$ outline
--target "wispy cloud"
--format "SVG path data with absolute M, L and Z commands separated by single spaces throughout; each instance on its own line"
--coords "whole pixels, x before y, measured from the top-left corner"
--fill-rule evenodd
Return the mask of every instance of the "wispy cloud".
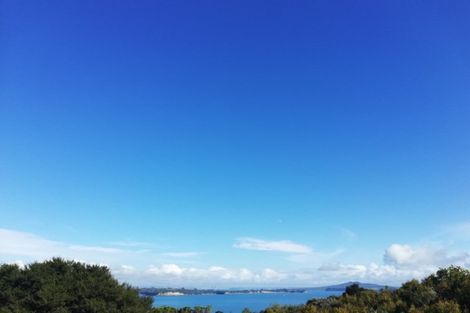
M 0 229 L 0 255 L 2 258 L 11 257 L 22 257 L 28 260 L 42 260 L 57 256 L 73 259 L 82 260 L 98 263 L 105 263 L 113 258 L 117 255 L 123 256 L 132 254 L 134 252 L 113 247 L 82 245 L 69 244 L 64 242 L 49 240 L 31 233 L 5 229 Z
M 280 252 L 302 254 L 311 253 L 312 249 L 305 245 L 297 243 L 287 240 L 273 241 L 269 241 L 260 239 L 245 237 L 241 237 L 243 238 L 238 238 L 236 242 L 233 247 L 240 249 L 254 250 L 263 251 L 275 251 Z
M 352 241 L 357 239 L 358 237 L 358 235 L 354 232 L 351 230 L 347 228 L 343 228 L 343 227 L 339 229 L 341 236 L 346 239 Z
M 102 253 L 110 253 L 112 254 L 121 253 L 125 252 L 121 249 L 120 249 L 109 247 L 91 246 L 75 245 L 71 245 L 67 248 L 73 251 L 93 252 Z
M 125 240 L 121 241 L 114 241 L 109 244 L 113 246 L 132 248 L 146 248 L 153 247 L 156 245 L 153 243 L 145 242 L 128 240 Z
M 429 245 L 392 244 L 384 250 L 383 262 L 363 264 L 353 262 L 345 264 L 338 261 L 340 254 L 345 254 L 344 250 L 335 250 L 329 253 L 315 251 L 308 246 L 287 240 L 271 241 L 253 238 L 239 238 L 233 246 L 240 249 L 264 251 L 275 251 L 285 253 L 287 260 L 302 264 L 302 268 L 287 270 L 269 268 L 253 269 L 245 267 L 230 267 L 207 265 L 212 263 L 193 263 L 192 258 L 200 257 L 201 253 L 193 251 L 181 251 L 159 252 L 142 249 L 143 245 L 106 246 L 73 244 L 47 239 L 31 233 L 5 229 L 0 229 L 0 262 L 16 263 L 23 265 L 31 262 L 44 260 L 56 256 L 97 264 L 106 264 L 120 280 L 142 286 L 146 285 L 165 286 L 192 286 L 196 287 L 219 286 L 229 287 L 234 285 L 243 286 L 312 286 L 348 280 L 364 280 L 392 284 L 397 284 L 411 278 L 421 278 L 443 266 L 454 264 L 470 268 L 470 255 L 468 251 L 460 252 Z M 157 265 L 149 265 L 150 262 Z
M 451 225 L 448 225 L 444 227 L 443 226 L 444 234 L 445 235 L 461 240 L 470 240 L 470 221 L 467 221 L 463 222 Z
M 167 253 L 162 253 L 161 255 L 166 257 L 181 258 L 191 258 L 196 257 L 201 255 L 203 253 L 197 252 L 165 252 Z
M 325 252 L 311 251 L 310 253 L 294 254 L 288 256 L 287 259 L 290 261 L 298 263 L 313 264 L 320 262 L 324 262 L 328 260 L 334 259 L 345 252 L 346 251 L 342 249 L 338 249 L 330 252 Z
M 0 255 L 30 256 L 35 257 L 41 257 L 50 255 L 51 252 L 55 253 L 64 249 L 65 247 L 61 244 L 59 242 L 48 240 L 30 233 L 4 229 L 0 229 Z

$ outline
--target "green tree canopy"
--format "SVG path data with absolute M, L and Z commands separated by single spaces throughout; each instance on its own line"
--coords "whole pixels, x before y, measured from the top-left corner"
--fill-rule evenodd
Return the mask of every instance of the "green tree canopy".
M 119 282 L 113 278 L 108 268 L 101 266 L 85 264 L 56 258 L 42 263 L 34 263 L 22 269 L 15 265 L 0 265 L 0 313 L 18 313 L 22 312 L 47 313 L 116 313 L 120 312 L 133 313 L 147 313 L 152 311 L 152 299 L 139 296 L 138 291 L 130 286 Z

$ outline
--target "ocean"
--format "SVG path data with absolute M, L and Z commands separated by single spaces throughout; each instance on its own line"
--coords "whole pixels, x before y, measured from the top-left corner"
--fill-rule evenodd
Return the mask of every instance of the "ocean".
M 173 296 L 154 296 L 154 307 L 169 306 L 180 308 L 186 306 L 190 307 L 212 305 L 212 312 L 221 311 L 225 313 L 240 313 L 244 308 L 248 308 L 252 311 L 260 311 L 273 304 L 290 305 L 297 305 L 306 303 L 309 299 L 316 298 L 322 298 L 334 295 L 339 295 L 343 292 L 336 291 L 314 290 L 309 290 L 305 293 L 277 293 L 255 294 L 234 294 L 212 295 L 195 295 Z

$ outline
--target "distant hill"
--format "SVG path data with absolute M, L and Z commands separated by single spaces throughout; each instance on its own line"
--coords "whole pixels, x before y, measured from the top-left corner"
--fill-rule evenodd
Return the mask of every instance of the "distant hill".
M 316 290 L 337 291 L 345 291 L 346 288 L 354 284 L 358 284 L 360 286 L 359 287 L 372 290 L 379 290 L 383 289 L 387 287 L 391 289 L 395 289 L 396 288 L 377 284 L 359 282 L 357 281 L 349 281 L 351 282 L 347 282 L 335 285 L 326 286 L 313 288 L 309 288 L 309 289 Z

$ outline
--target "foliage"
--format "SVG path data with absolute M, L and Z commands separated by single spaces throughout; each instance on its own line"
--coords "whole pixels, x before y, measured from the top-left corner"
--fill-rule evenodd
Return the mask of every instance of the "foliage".
M 193 308 L 190 307 L 176 308 L 168 306 L 164 306 L 155 308 L 153 308 L 151 312 L 154 313 L 210 313 L 212 312 L 212 308 L 210 305 L 205 307 L 201 306 L 196 306 Z
M 423 284 L 432 288 L 437 294 L 438 298 L 445 300 L 457 302 L 463 312 L 470 313 L 470 271 L 460 267 L 452 266 L 451 267 L 439 270 L 434 274 L 423 280 Z
M 140 297 L 137 290 L 125 284 L 121 284 L 113 278 L 108 268 L 95 265 L 86 265 L 81 263 L 56 258 L 42 263 L 34 263 L 22 269 L 15 265 L 0 265 L 0 313 L 25 313 L 116 313 L 120 312 L 133 313 L 146 313 L 151 312 L 152 299 Z
M 460 267 L 451 266 L 440 270 L 421 281 L 411 280 L 395 290 L 383 289 L 378 292 L 361 288 L 355 284 L 349 286 L 341 296 L 310 300 L 305 305 L 297 306 L 271 306 L 260 313 L 470 313 L 470 272 Z

